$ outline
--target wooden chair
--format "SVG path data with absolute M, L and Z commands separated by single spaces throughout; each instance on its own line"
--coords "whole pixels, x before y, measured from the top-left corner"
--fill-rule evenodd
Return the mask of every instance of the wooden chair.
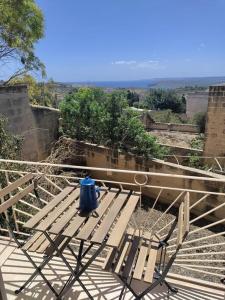
M 136 299 L 140 299 L 159 285 L 165 284 L 169 291 L 177 294 L 178 290 L 170 285 L 165 279 L 175 259 L 178 252 L 182 246 L 183 242 L 187 236 L 189 231 L 189 194 L 187 193 L 184 200 L 180 205 L 179 209 L 179 213 L 171 227 L 166 237 L 162 239 L 153 232 L 144 233 L 138 230 L 128 229 L 119 250 L 111 249 L 107 257 L 103 267 L 104 269 L 112 272 L 120 278 L 124 285 L 119 298 L 121 299 L 126 287 L 130 290 Z M 175 252 L 169 258 L 166 252 L 169 239 L 177 226 L 177 239 Z M 135 286 L 145 286 L 144 290 L 139 293 L 135 291 Z
M 58 294 L 43 273 L 42 270 L 48 263 L 51 259 L 53 255 L 53 251 L 50 253 L 48 249 L 48 244 L 39 251 L 40 246 L 43 245 L 46 239 L 44 235 L 40 232 L 37 232 L 26 241 L 22 242 L 16 237 L 14 229 L 10 221 L 11 209 L 21 199 L 29 194 L 29 193 L 34 192 L 38 200 L 39 199 L 37 191 L 37 183 L 41 176 L 37 176 L 31 173 L 29 173 L 15 181 L 1 190 L 0 191 L 0 199 L 8 199 L 0 205 L 0 212 L 1 222 L 4 222 L 9 232 L 11 237 L 13 238 L 17 245 L 25 255 L 35 269 L 35 271 L 25 283 L 17 290 L 14 292 L 17 294 L 21 292 L 37 275 L 40 275 L 44 280 L 53 293 L 54 293 L 57 298 Z M 45 211 L 51 211 L 52 207 L 58 203 L 59 203 L 69 195 L 74 188 L 72 187 L 66 187 L 62 192 L 55 196 L 55 198 L 45 206 Z M 30 254 L 30 252 L 36 252 L 40 253 L 44 255 L 43 261 L 38 265 L 35 263 Z M 37 215 L 42 214 L 44 210 L 42 210 L 37 213 Z M 18 188 L 23 186 L 22 190 L 18 192 Z M 8 214 L 6 215 L 7 210 Z

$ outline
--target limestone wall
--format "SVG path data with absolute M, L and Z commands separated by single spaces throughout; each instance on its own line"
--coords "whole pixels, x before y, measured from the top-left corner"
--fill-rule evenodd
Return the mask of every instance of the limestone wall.
M 26 85 L 19 85 L 17 86 L 0 86 L 0 116 L 5 116 L 8 120 L 8 130 L 13 133 L 20 135 L 24 138 L 22 152 L 22 158 L 27 160 L 36 161 L 44 159 L 49 154 L 51 143 L 57 140 L 58 124 L 58 118 L 59 114 L 57 110 L 40 107 L 31 107 L 29 102 Z
M 156 122 L 154 123 L 149 123 L 147 128 L 146 128 L 148 131 L 155 130 L 175 131 L 181 132 L 192 133 L 199 133 L 199 129 L 198 126 L 190 124 L 184 124 L 166 123 Z
M 207 112 L 208 100 L 208 92 L 206 91 L 201 91 L 199 92 L 191 92 L 185 95 L 186 99 L 186 113 L 188 118 L 192 118 L 196 113 L 201 112 Z
M 225 156 L 225 84 L 220 86 L 211 86 L 209 90 L 209 96 L 208 107 L 206 127 L 206 130 L 205 137 L 206 135 L 204 151 L 204 156 Z
M 153 160 L 147 160 L 141 157 L 136 157 L 130 154 L 124 154 L 120 152 L 111 150 L 105 147 L 81 142 L 75 142 L 74 147 L 79 146 L 79 149 L 83 149 L 83 153 L 86 158 L 86 165 L 90 167 L 100 167 L 105 168 L 135 170 L 159 173 L 163 173 L 194 176 L 202 177 L 221 178 L 225 180 L 225 177 L 220 175 L 174 164 L 155 159 Z M 149 178 L 149 184 L 156 186 L 183 188 L 194 190 L 225 192 L 225 188 L 224 183 L 207 182 L 203 180 L 199 181 L 191 179 L 176 178 L 170 177 L 161 177 L 156 175 Z M 121 173 L 95 171 L 90 174 L 96 178 L 108 180 L 134 183 L 134 175 Z M 203 212 L 208 210 L 224 202 L 224 197 L 212 195 L 195 208 L 194 212 L 198 215 Z M 168 204 L 172 202 L 178 194 L 178 192 L 173 190 L 165 190 L 160 197 L 160 201 Z M 159 191 L 159 189 L 148 188 L 144 188 L 142 193 L 154 199 L 156 198 Z M 210 218 L 216 219 L 224 217 L 225 209 L 221 209 L 210 215 Z M 191 195 L 191 202 L 193 203 L 199 199 L 202 194 L 197 194 L 193 192 Z
M 59 124 L 59 110 L 57 109 L 39 106 L 36 106 L 32 105 L 31 107 L 34 118 L 36 125 L 36 131 L 38 139 L 38 144 L 39 154 L 38 159 L 41 160 L 45 159 L 49 154 L 51 150 L 53 144 L 57 141 L 59 136 L 58 132 Z
M 4 87 L 0 86 L 0 115 L 6 117 L 8 120 L 8 127 L 9 131 L 15 134 L 21 135 L 24 139 L 22 152 L 22 156 L 30 160 L 38 160 L 38 141 L 36 131 L 36 125 L 28 99 L 27 88 L 25 85 L 20 85 L 18 86 L 14 86 Z

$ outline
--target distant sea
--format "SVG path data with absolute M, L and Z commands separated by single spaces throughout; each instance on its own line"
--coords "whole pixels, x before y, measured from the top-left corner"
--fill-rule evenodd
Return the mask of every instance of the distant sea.
M 182 78 L 169 78 L 147 79 L 143 80 L 121 81 L 101 81 L 79 82 L 67 82 L 74 86 L 87 86 L 107 88 L 127 88 L 125 89 L 132 88 L 140 89 L 155 88 L 168 88 L 166 89 L 180 88 L 190 86 L 196 86 L 207 87 L 210 85 L 220 84 L 225 83 L 225 76 L 223 77 L 204 77 Z

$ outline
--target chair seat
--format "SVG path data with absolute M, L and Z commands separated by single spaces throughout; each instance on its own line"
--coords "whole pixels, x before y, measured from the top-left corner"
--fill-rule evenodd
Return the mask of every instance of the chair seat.
M 161 254 L 161 250 L 159 250 L 159 238 L 155 234 L 151 234 L 151 232 L 144 234 L 140 231 L 129 228 L 120 247 L 119 251 L 112 249 L 107 257 L 104 265 L 104 269 L 113 271 L 124 278 L 128 278 L 132 274 L 133 279 L 142 280 L 148 283 L 152 283 L 155 267 L 159 259 Z

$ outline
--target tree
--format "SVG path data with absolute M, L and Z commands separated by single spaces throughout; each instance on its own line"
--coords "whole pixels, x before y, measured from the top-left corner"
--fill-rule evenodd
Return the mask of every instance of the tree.
M 127 98 L 128 104 L 129 106 L 133 106 L 134 103 L 139 103 L 139 95 L 135 92 L 128 90 L 127 93 Z
M 64 100 L 60 103 L 60 109 L 62 118 L 61 127 L 62 133 L 72 138 L 84 141 L 105 145 L 115 149 L 122 149 L 139 155 L 143 155 L 149 157 L 155 157 L 162 158 L 166 150 L 156 142 L 156 138 L 148 134 L 145 130 L 138 113 L 129 108 L 127 100 L 125 95 L 119 91 L 108 94 L 104 94 L 100 89 L 81 88 L 76 92 L 66 96 Z
M 34 50 L 34 46 L 37 41 L 43 37 L 44 31 L 44 19 L 41 11 L 34 0 L 0 0 L 0 64 L 2 65 L 8 64 L 17 65 L 17 68 L 5 82 L 5 84 L 9 83 L 14 78 L 30 71 L 41 71 L 42 75 L 45 75 L 45 70 L 44 65 L 35 54 Z
M 22 144 L 22 139 L 20 136 L 9 133 L 6 128 L 7 126 L 7 120 L 4 118 L 0 117 L 0 158 L 3 159 L 17 159 L 20 157 L 20 153 Z
M 158 110 L 170 109 L 172 112 L 179 113 L 184 113 L 186 109 L 186 104 L 185 97 L 182 96 L 181 98 L 175 93 L 176 92 L 171 90 L 155 89 L 150 89 L 150 90 L 145 100 L 146 105 L 149 109 Z
M 197 125 L 199 127 L 200 133 L 204 133 L 205 132 L 206 118 L 206 113 L 204 112 L 198 112 L 200 113 L 196 113 L 193 118 L 193 123 Z
M 54 82 L 51 78 L 49 81 L 45 82 L 37 82 L 35 78 L 30 75 L 26 74 L 12 79 L 10 82 L 11 85 L 24 84 L 26 84 L 28 88 L 28 94 L 29 100 L 32 104 L 50 107 L 55 107 L 57 106 L 55 102 L 56 100 L 56 94 L 54 90 Z

